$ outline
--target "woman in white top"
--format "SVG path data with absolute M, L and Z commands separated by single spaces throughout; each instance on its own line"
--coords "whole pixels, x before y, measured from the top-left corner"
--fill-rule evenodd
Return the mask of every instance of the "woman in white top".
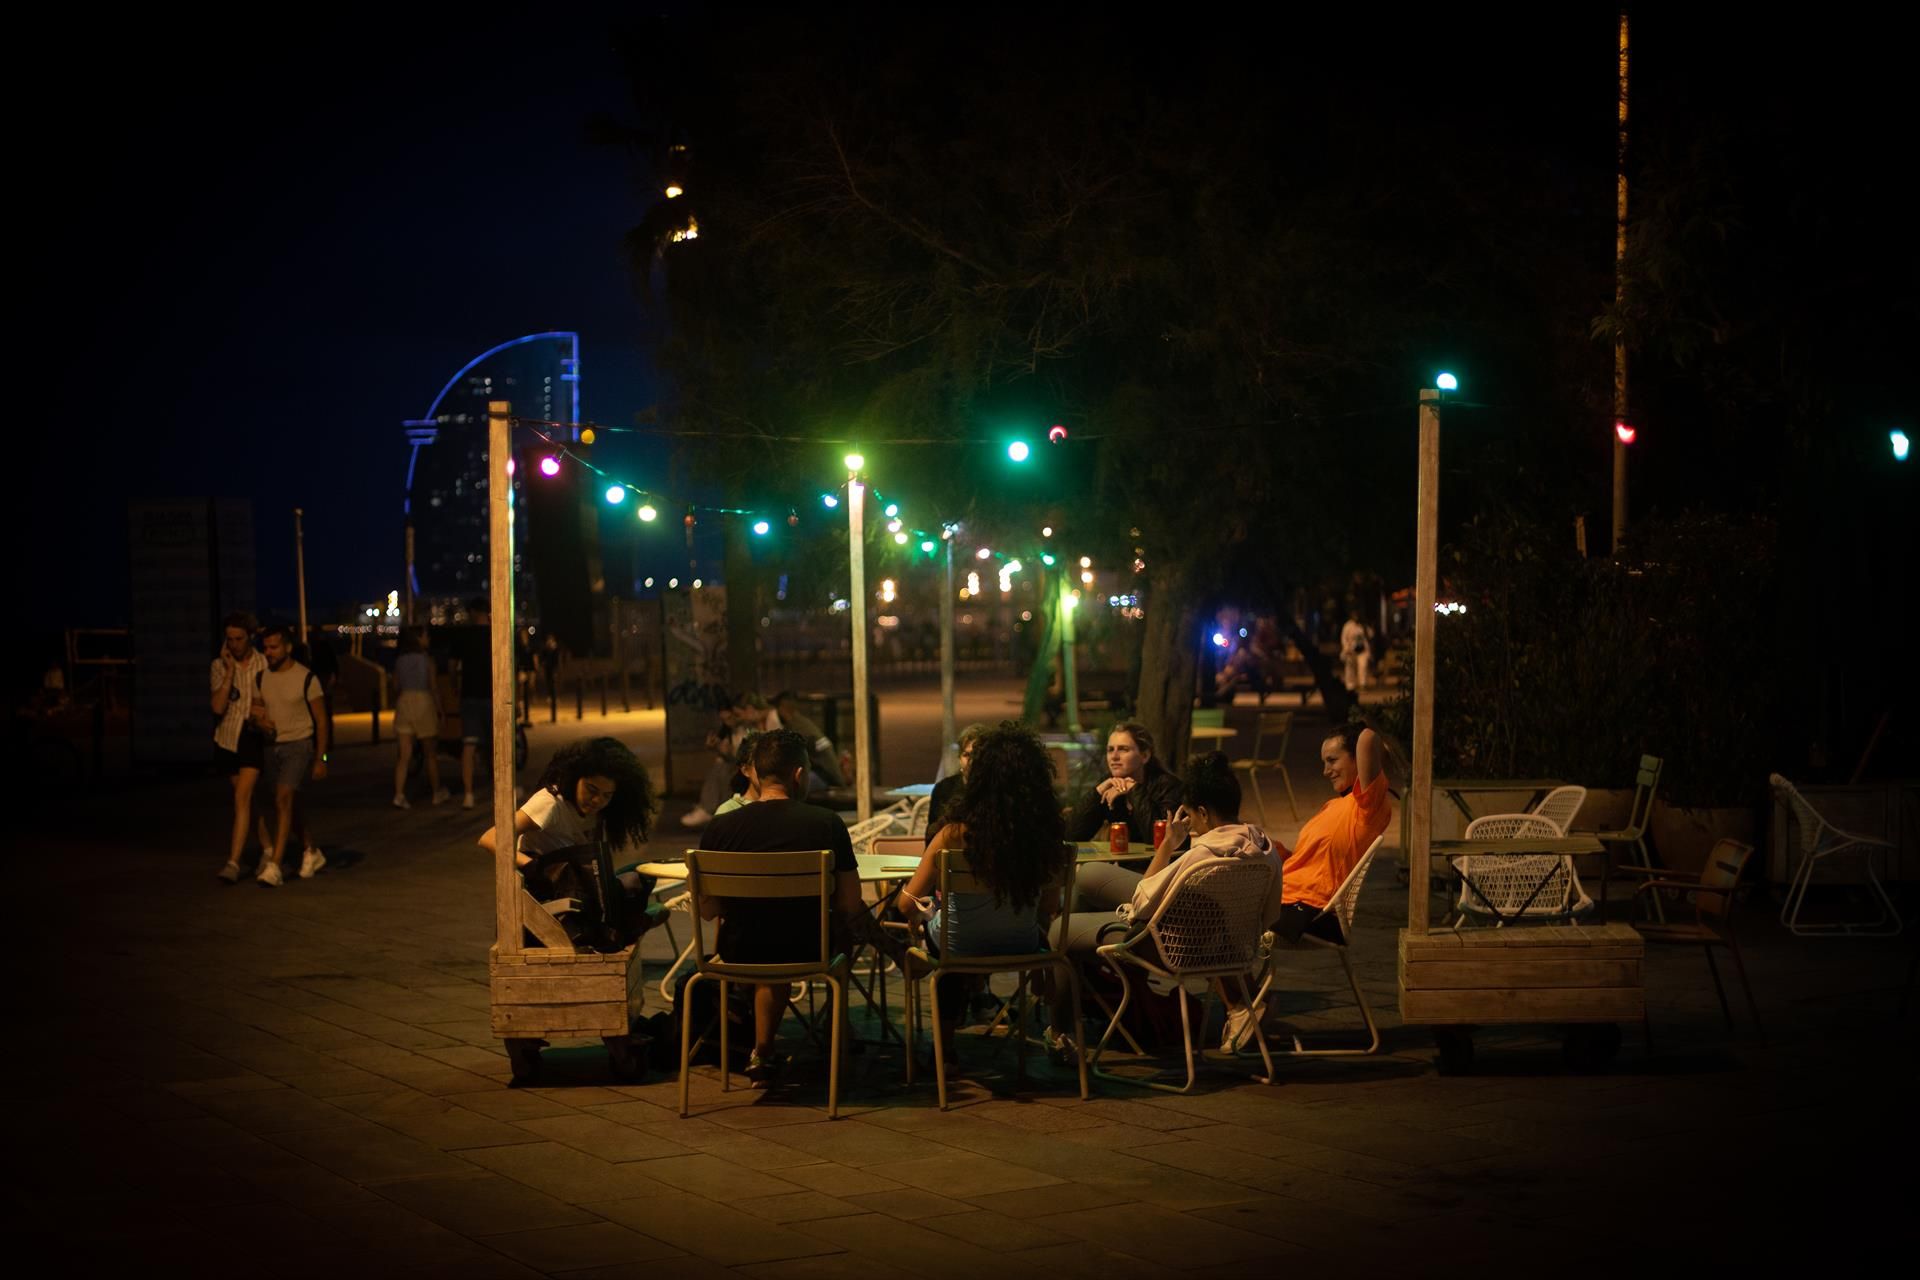
M 267 668 L 266 660 L 252 642 L 258 622 L 248 613 L 233 613 L 224 618 L 222 652 L 212 661 L 210 673 L 210 710 L 216 721 L 214 736 L 216 762 L 231 785 L 233 810 L 228 857 L 216 875 L 225 883 L 237 883 L 240 876 L 240 859 L 250 827 L 257 825 L 252 797 L 264 767 L 265 736 L 250 722 L 257 681 Z M 263 819 L 257 820 L 262 851 L 272 847 Z
M 421 749 L 430 788 L 431 803 L 436 806 L 450 799 L 450 791 L 441 785 L 438 756 L 439 706 L 434 662 L 428 651 L 426 628 L 422 627 L 403 628 L 399 639 L 400 654 L 393 669 L 398 696 L 393 716 L 398 749 L 394 775 L 393 807 L 404 810 L 412 807 L 405 793 L 407 775 L 416 741 Z

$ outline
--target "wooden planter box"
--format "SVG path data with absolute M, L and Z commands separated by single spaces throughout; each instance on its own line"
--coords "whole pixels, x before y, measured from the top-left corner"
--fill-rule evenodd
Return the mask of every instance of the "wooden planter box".
M 1595 926 L 1517 927 L 1417 934 L 1402 929 L 1399 946 L 1400 1014 L 1406 1024 L 1477 1025 L 1533 1023 L 1632 1022 L 1644 1017 L 1643 941 L 1632 927 L 1619 922 Z
M 620 1037 L 629 1034 L 632 1018 L 642 1006 L 642 969 L 633 947 L 613 954 L 579 953 L 536 949 L 501 958 L 496 947 L 490 949 L 491 1025 L 494 1036 L 518 1039 Z

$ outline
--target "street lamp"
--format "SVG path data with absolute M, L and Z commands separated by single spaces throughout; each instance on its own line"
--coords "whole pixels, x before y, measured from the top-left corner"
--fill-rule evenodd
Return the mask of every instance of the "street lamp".
M 1449 392 L 1456 391 L 1459 385 L 1457 377 L 1449 372 L 1439 372 L 1435 379 L 1435 387 L 1442 392 Z
M 1030 449 L 1027 443 L 1023 441 L 1017 440 L 1009 444 L 1007 448 L 1007 454 L 1010 460 L 1016 463 L 1024 463 L 1030 455 Z
M 1892 453 L 1895 460 L 1903 462 L 1907 460 L 1910 450 L 1910 440 L 1908 435 L 1905 431 L 1898 429 L 1891 429 L 1888 434 Z

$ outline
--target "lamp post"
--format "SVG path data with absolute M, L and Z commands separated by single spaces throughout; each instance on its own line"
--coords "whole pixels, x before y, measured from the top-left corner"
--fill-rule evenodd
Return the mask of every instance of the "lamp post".
M 306 584 L 304 566 L 303 510 L 297 506 L 293 510 L 295 529 L 296 555 L 296 574 L 298 601 L 298 642 L 305 647 L 308 643 L 308 617 Z
M 855 780 L 857 820 L 864 822 L 872 816 L 871 745 L 868 718 L 868 642 L 867 607 L 864 568 L 864 505 L 865 487 L 859 479 L 865 461 L 859 454 L 848 454 L 845 459 L 848 472 L 848 503 L 850 578 L 850 606 L 855 743 Z
M 955 586 L 953 554 L 954 530 L 950 527 L 943 530 L 944 562 L 944 588 L 942 592 L 940 610 L 941 640 L 940 659 L 942 703 L 942 773 L 949 773 L 957 769 L 955 698 L 955 643 L 954 620 Z

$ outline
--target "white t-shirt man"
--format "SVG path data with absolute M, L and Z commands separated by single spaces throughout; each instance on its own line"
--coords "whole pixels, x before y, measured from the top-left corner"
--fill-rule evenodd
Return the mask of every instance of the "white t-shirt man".
M 519 837 L 518 848 L 520 853 L 530 857 L 592 842 L 599 837 L 600 818 L 587 818 L 571 803 L 564 800 L 550 786 L 537 789 L 520 808 L 536 824 L 536 829 Z
M 257 679 L 257 686 L 274 729 L 274 742 L 281 745 L 312 739 L 315 733 L 315 723 L 309 702 L 322 696 L 318 681 L 307 667 L 296 661 L 291 661 L 281 670 L 266 669 Z

